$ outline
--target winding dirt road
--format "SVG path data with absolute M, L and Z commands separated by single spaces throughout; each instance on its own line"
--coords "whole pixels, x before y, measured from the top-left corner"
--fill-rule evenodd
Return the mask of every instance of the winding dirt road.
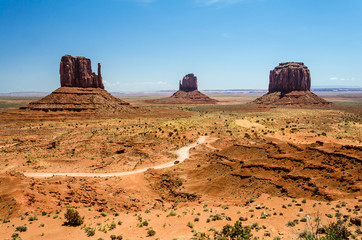
M 177 159 L 170 162 L 154 166 L 136 170 L 132 171 L 123 172 L 107 173 L 52 173 L 28 172 L 24 172 L 23 174 L 28 177 L 38 177 L 40 178 L 56 176 L 61 176 L 82 177 L 106 177 L 123 176 L 135 174 L 144 172 L 148 170 L 149 169 L 161 169 L 171 167 L 175 165 L 174 162 L 177 161 L 180 163 L 187 159 L 189 156 L 189 150 L 201 144 L 205 144 L 207 139 L 212 142 L 216 140 L 216 138 L 212 138 L 205 136 L 200 136 L 197 141 L 198 142 L 193 143 L 188 146 L 183 147 L 176 151 L 176 155 L 178 155 Z

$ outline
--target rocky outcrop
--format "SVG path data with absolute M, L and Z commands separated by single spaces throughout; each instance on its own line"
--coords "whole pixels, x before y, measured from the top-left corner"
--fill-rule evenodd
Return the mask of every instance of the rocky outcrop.
M 192 73 L 187 75 L 182 79 L 182 83 L 180 80 L 179 85 L 179 90 L 182 91 L 187 92 L 191 92 L 197 90 L 198 90 L 197 83 L 197 77 L 192 74 Z
M 301 62 L 288 62 L 284 63 L 280 63 L 274 70 L 270 71 L 269 88 L 269 93 L 276 92 L 288 93 L 294 91 L 310 91 L 311 82 L 311 78 L 309 69 Z
M 197 77 L 193 74 L 192 73 L 187 75 L 179 82 L 179 91 L 175 92 L 171 97 L 159 99 L 147 100 L 144 102 L 155 104 L 214 104 L 218 102 L 217 100 L 211 98 L 197 90 L 198 89 L 197 82 Z
M 269 84 L 269 89 L 268 93 L 258 98 L 252 102 L 260 105 L 291 106 L 308 106 L 312 105 L 319 106 L 323 106 L 330 105 L 331 103 L 321 98 L 314 93 L 310 92 L 311 80 L 310 72 L 308 68 L 303 63 L 299 62 L 287 62 L 285 63 L 280 63 L 274 70 L 270 71 Z
M 113 96 L 105 90 L 102 82 L 101 69 L 100 63 L 98 63 L 98 75 L 92 72 L 90 59 L 83 57 L 73 57 L 69 55 L 66 55 L 62 57 L 60 65 L 60 77 L 61 87 L 52 92 L 51 94 L 37 101 L 32 102 L 21 109 L 34 110 L 40 110 L 46 112 L 53 111 L 94 112 L 108 114 L 119 114 L 139 112 L 139 108 L 130 106 L 130 104 L 120 99 Z
M 93 88 L 99 88 L 104 89 L 101 73 L 101 66 L 98 62 L 98 76 L 92 71 L 91 64 L 91 60 L 87 58 L 83 57 L 73 57 L 69 55 L 66 55 L 61 58 L 60 67 L 60 72 L 59 70 L 60 75 L 61 87 L 70 87 Z

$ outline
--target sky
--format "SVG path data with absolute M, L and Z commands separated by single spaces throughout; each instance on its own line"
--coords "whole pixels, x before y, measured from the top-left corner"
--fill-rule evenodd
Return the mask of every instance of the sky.
M 51 92 L 60 86 L 59 68 L 60 60 L 63 55 L 83 56 L 91 59 L 94 73 L 98 62 L 102 63 L 102 74 L 106 90 L 113 92 L 130 92 L 168 90 L 177 89 L 179 80 L 189 73 L 194 73 L 198 78 L 198 85 L 200 90 L 233 89 L 268 89 L 269 72 L 281 62 L 294 61 L 304 62 L 311 72 L 312 87 L 335 86 L 362 86 L 362 0 L 164 0 L 0 0 L 0 92 Z

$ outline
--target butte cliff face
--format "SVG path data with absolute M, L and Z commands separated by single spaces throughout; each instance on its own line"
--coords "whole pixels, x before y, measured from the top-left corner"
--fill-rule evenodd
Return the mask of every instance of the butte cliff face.
M 286 93 L 294 91 L 310 91 L 311 82 L 311 78 L 309 69 L 303 63 L 299 62 L 288 62 L 284 63 L 280 63 L 274 70 L 270 71 L 269 84 L 269 93 L 275 92 L 279 92 Z
M 198 90 L 197 83 L 197 78 L 194 74 L 190 73 L 192 74 L 187 74 L 179 83 L 179 90 L 182 91 L 187 92 L 191 92 L 197 90 Z
M 98 62 L 98 76 L 92 71 L 91 64 L 91 60 L 87 58 L 83 57 L 73 57 L 69 55 L 66 55 L 61 58 L 60 67 L 60 77 L 61 87 L 70 87 L 93 88 L 99 88 L 104 89 L 101 73 L 101 66 Z
M 281 63 L 270 72 L 269 83 L 269 89 L 268 93 L 257 99 L 252 102 L 257 104 L 264 105 L 301 105 L 299 106 L 308 105 L 330 105 L 331 103 L 321 98 L 310 91 L 311 83 L 311 77 L 309 69 L 303 63 L 299 62 L 288 62 L 284 63 Z
M 83 111 L 103 113 L 123 113 L 134 113 L 139 108 L 131 106 L 126 102 L 113 96 L 104 89 L 101 73 L 101 66 L 98 62 L 98 75 L 92 72 L 90 59 L 83 57 L 73 57 L 69 55 L 66 55 L 61 58 L 60 69 L 60 79 L 61 87 L 52 92 L 51 94 L 37 101 L 32 102 L 22 109 L 35 110 L 41 110 L 46 112 L 51 111 L 74 111 L 78 112 Z

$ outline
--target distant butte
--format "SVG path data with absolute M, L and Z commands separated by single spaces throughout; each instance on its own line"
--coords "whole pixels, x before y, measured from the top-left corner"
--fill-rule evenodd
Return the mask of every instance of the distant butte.
M 179 90 L 182 91 L 187 92 L 191 92 L 197 90 L 198 90 L 197 83 L 197 77 L 193 75 L 195 74 L 190 73 L 192 74 L 187 74 L 182 80 L 182 82 L 180 79 L 179 86 Z
M 199 91 L 198 90 L 197 78 L 194 74 L 190 73 L 185 76 L 179 83 L 179 90 L 172 95 L 171 97 L 160 99 L 151 100 L 145 101 L 149 103 L 160 104 L 214 104 L 218 102 L 217 100 L 211 98 L 204 94 Z
M 136 111 L 137 107 L 130 106 L 130 104 L 113 96 L 104 89 L 101 73 L 101 66 L 98 62 L 98 74 L 92 73 L 91 60 L 84 57 L 73 57 L 69 55 L 65 55 L 61 59 L 59 72 L 61 87 L 52 92 L 51 94 L 37 101 L 31 102 L 25 107 L 21 108 L 29 110 L 54 111 L 74 111 L 78 112 L 83 111 L 110 113 L 130 113 Z
M 315 94 L 310 91 L 311 83 L 311 77 L 309 69 L 301 62 L 287 62 L 285 63 L 281 63 L 276 67 L 270 71 L 269 82 L 269 86 L 268 93 L 257 99 L 252 102 L 257 104 L 264 105 L 301 105 L 299 106 L 308 105 L 317 105 L 321 106 L 330 105 L 331 103 L 321 98 Z

